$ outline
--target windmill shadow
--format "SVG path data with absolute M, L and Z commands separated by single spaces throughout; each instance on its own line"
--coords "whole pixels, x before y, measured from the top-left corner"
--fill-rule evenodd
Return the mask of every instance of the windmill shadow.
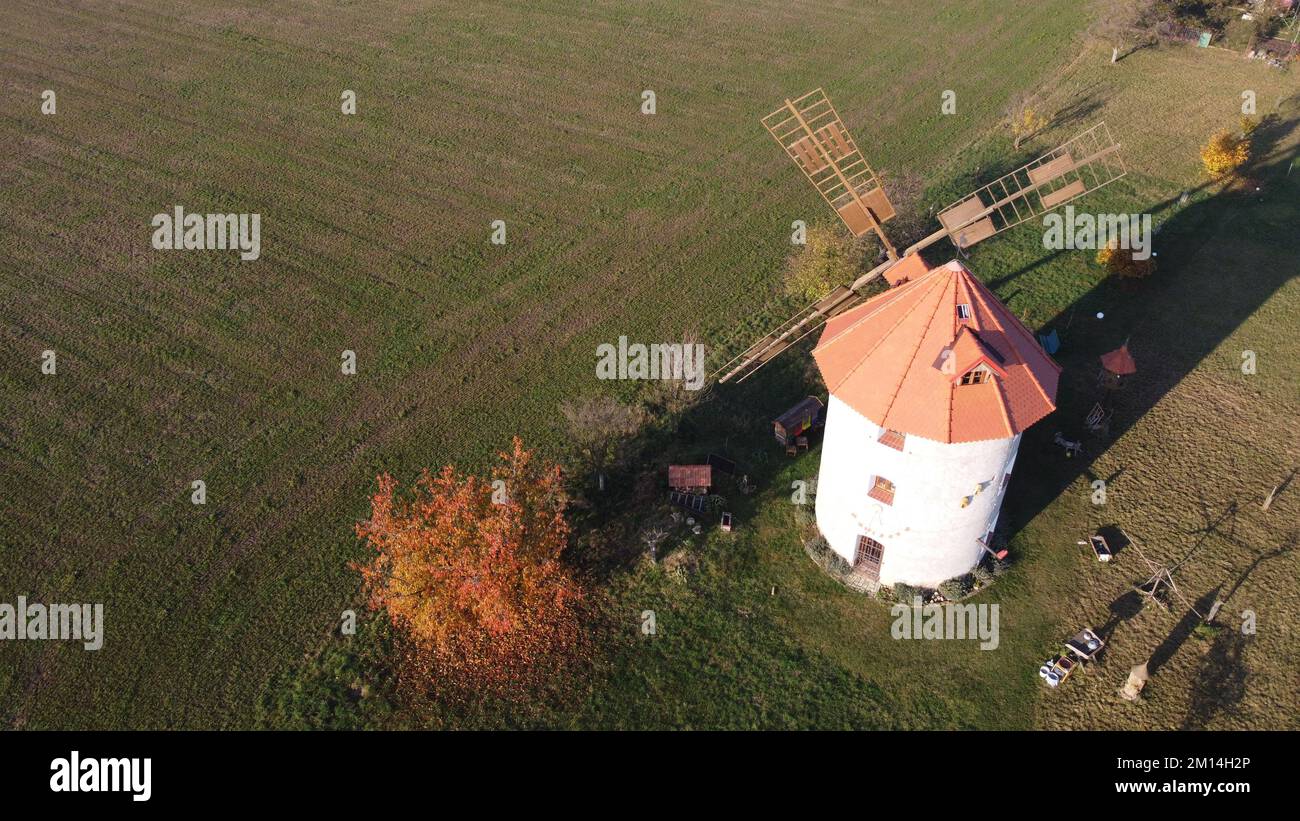
M 1253 183 L 1247 189 L 1224 192 L 1186 206 L 1167 219 L 1153 241 L 1160 268 L 1151 278 L 1137 285 L 1138 293 L 1111 278 L 1098 284 L 1042 326 L 1064 329 L 1061 349 L 1054 357 L 1063 366 L 1054 414 L 1026 431 L 1020 450 L 1031 457 L 1020 462 L 1016 496 L 1009 496 L 1002 515 L 1009 535 L 1015 535 L 1080 478 L 1094 476 L 1093 461 L 1142 418 L 1297 273 L 1297 266 L 1281 264 L 1287 250 L 1300 259 L 1300 234 L 1279 232 L 1268 238 L 1274 264 L 1254 267 L 1228 276 L 1210 266 L 1194 266 L 1209 242 L 1225 239 L 1229 225 L 1250 223 L 1259 212 L 1260 200 Z M 1282 153 L 1272 149 L 1300 120 L 1291 116 L 1260 125 L 1255 143 L 1259 158 L 1246 172 L 1251 180 L 1261 180 L 1270 209 L 1296 191 L 1298 180 L 1285 174 L 1297 152 L 1293 147 Z M 1109 391 L 1098 385 L 1099 357 L 1127 341 L 1138 362 L 1138 371 L 1122 389 Z M 1107 436 L 1090 438 L 1083 421 L 1096 402 L 1113 410 Z M 1057 431 L 1069 439 L 1085 441 L 1083 452 L 1068 459 L 1053 441 Z M 1105 320 L 1091 319 L 1099 311 L 1104 311 Z

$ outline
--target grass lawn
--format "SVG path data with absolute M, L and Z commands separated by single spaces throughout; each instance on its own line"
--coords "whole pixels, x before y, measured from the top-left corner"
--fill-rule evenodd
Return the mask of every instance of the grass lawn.
M 1248 375 L 1239 370 L 1243 349 L 1281 365 L 1299 352 L 1291 333 L 1300 304 L 1296 275 L 1297 181 L 1286 170 L 1296 153 L 1298 100 L 1285 98 L 1285 78 L 1191 49 L 1144 50 L 1111 67 L 1101 51 L 1084 53 L 1052 86 L 1061 99 L 1092 88 L 1089 116 L 1106 118 L 1125 145 L 1131 176 L 1085 203 L 1093 211 L 1150 210 L 1158 223 L 1158 274 L 1134 287 L 1105 282 L 1088 252 L 1044 252 L 1040 232 L 1028 227 L 977 249 L 970 263 L 1032 327 L 1055 327 L 1063 338 L 1061 410 L 1027 435 L 1001 526 L 1013 549 L 1014 569 L 973 601 L 1000 604 L 999 649 L 981 652 L 974 643 L 891 641 L 886 606 L 845 590 L 816 569 L 799 545 L 806 526 L 788 495 L 791 482 L 816 476 L 817 452 L 787 462 L 768 438 L 768 420 L 809 386 L 807 361 L 792 354 L 743 385 L 717 387 L 689 418 L 663 462 L 722 449 L 751 468 L 764 489 L 755 499 L 724 490 L 743 525 L 735 534 L 686 535 L 656 567 L 642 562 L 612 583 L 613 651 L 606 667 L 547 702 L 520 708 L 486 707 L 469 722 L 481 726 L 952 728 L 1065 728 L 1294 727 L 1297 723 L 1294 636 L 1296 494 L 1284 491 L 1265 514 L 1257 503 L 1297 464 L 1297 377 L 1283 367 Z M 343 642 L 332 642 L 312 671 L 278 690 L 268 722 L 307 726 L 383 723 L 385 703 L 354 705 L 338 693 L 368 675 Z M 1258 134 L 1258 194 L 1221 193 L 1204 185 L 1194 161 L 1197 145 L 1216 128 L 1234 124 L 1233 104 L 1244 81 L 1275 97 L 1278 119 Z M 1180 588 L 1203 613 L 1215 598 L 1224 601 L 1218 635 L 1194 635 L 1184 612 L 1135 607 L 1130 585 L 1146 576 L 1134 548 L 1102 566 L 1074 541 L 1105 525 L 1123 527 L 1157 563 L 1187 559 L 1177 572 Z M 1139 362 L 1139 378 L 1120 395 L 1109 438 L 1087 438 L 1083 457 L 1068 461 L 1049 443 L 1055 429 L 1081 436 L 1081 419 L 1096 398 L 1096 357 L 1127 340 Z M 1065 636 L 1086 624 L 1105 631 L 1111 648 L 1105 662 L 1050 692 L 1034 672 Z M 953 168 L 988 167 L 1011 152 L 1003 137 L 992 133 L 953 161 Z M 1113 694 L 1131 666 L 1146 661 L 1155 675 L 1140 705 L 1124 703 Z M 1257 613 L 1259 630 L 1248 638 L 1235 629 L 1247 608 Z M 338 711 L 304 718 L 302 707 L 334 698 Z M 930 194 L 940 204 L 964 190 L 957 179 Z M 640 635 L 644 610 L 655 611 L 657 636 Z M 1093 505 L 1091 481 L 1107 480 L 1106 504 Z M 433 726 L 464 726 L 466 716 L 443 714 Z M 286 694 L 306 680 L 315 688 L 306 700 Z M 1041 141 L 1064 139 L 1073 123 L 1064 123 Z M 1162 109 L 1157 121 L 1140 117 L 1146 107 Z
M 756 122 L 784 98 L 823 84 L 877 167 L 925 173 L 940 206 L 1008 149 L 989 127 L 1014 91 L 1045 88 L 1063 135 L 1102 116 L 1128 148 L 1133 175 L 1086 204 L 1096 210 L 1152 209 L 1163 222 L 1160 273 L 1128 294 L 1101 282 L 1086 253 L 1045 254 L 1032 227 L 975 251 L 971 264 L 1031 325 L 1064 324 L 1062 420 L 1081 417 L 1094 356 L 1130 336 L 1142 373 L 1111 441 L 1064 467 L 1046 447 L 1055 417 L 1027 437 L 1009 510 L 1017 568 L 988 594 L 1004 604 L 1000 650 L 887 640 L 887 612 L 833 585 L 802 554 L 784 487 L 816 472 L 816 453 L 789 464 L 774 457 L 765 422 L 801 390 L 805 366 L 795 355 L 738 390 L 715 389 L 684 449 L 720 442 L 753 463 L 763 490 L 740 503 L 741 531 L 698 540 L 680 571 L 648 567 L 610 580 L 612 632 L 600 671 L 529 707 L 430 713 L 431 726 L 1178 726 L 1192 717 L 1206 725 L 1295 726 L 1296 660 L 1281 632 L 1294 621 L 1296 553 L 1263 560 L 1234 590 L 1230 610 L 1256 609 L 1262 627 L 1252 640 L 1179 641 L 1139 707 L 1122 708 L 1110 695 L 1125 670 L 1177 630 L 1177 617 L 1143 612 L 1118 628 L 1106 668 L 1044 697 L 1033 669 L 1066 629 L 1103 621 L 1134 570 L 1128 553 L 1107 569 L 1086 563 L 1073 541 L 1094 525 L 1120 521 L 1157 557 L 1178 557 L 1219 520 L 1178 579 L 1193 598 L 1237 583 L 1257 552 L 1278 547 L 1297 510 L 1294 487 L 1264 517 L 1255 503 L 1297 463 L 1294 360 L 1296 183 L 1274 162 L 1260 202 L 1196 193 L 1179 209 L 1176 195 L 1195 184 L 1195 149 L 1214 128 L 1235 124 L 1241 88 L 1256 88 L 1262 112 L 1296 92 L 1291 76 L 1205 50 L 1144 50 L 1111 67 L 1096 52 L 1072 63 L 1089 6 L 1063 2 L 973 2 L 943 10 L 895 0 L 860 9 L 791 8 L 786 4 L 595 3 L 576 16 L 569 5 L 280 4 L 225 10 L 179 4 L 6 4 L 0 192 L 5 343 L 0 364 L 1 589 L 39 601 L 104 601 L 109 634 L 97 654 L 62 644 L 14 644 L 0 655 L 0 720 L 8 727 L 212 727 L 410 723 L 350 691 L 367 673 L 365 644 L 328 638 L 358 589 L 346 562 L 361 555 L 351 530 L 380 469 L 410 479 L 422 465 L 481 464 L 514 433 L 559 453 L 558 401 L 607 389 L 592 377 L 595 345 L 624 335 L 659 342 L 693 329 L 708 341 L 748 337 L 787 308 L 775 295 L 791 219 L 821 219 L 823 208 Z M 190 210 L 262 213 L 262 260 L 241 264 L 233 254 L 151 252 L 148 219 L 178 203 Z M 1086 467 L 1106 478 L 1122 468 L 1104 510 L 1088 504 Z M 1230 705 L 1197 689 L 1207 667 L 1242 692 Z M 1236 363 L 1247 346 L 1259 354 L 1259 374 L 1243 378 Z M 637 614 L 656 610 L 660 635 L 642 639 Z M 1295 130 L 1280 127 L 1273 153 L 1293 157 Z M 39 375 L 43 349 L 59 351 L 58 376 Z M 339 374 L 341 350 L 358 352 L 358 376 Z M 39 115 L 42 89 L 58 91 L 58 114 Z M 358 115 L 339 114 L 341 90 L 357 90 Z M 939 115 L 943 90 L 957 91 L 958 116 Z M 208 504 L 189 504 L 190 481 L 207 481 Z M 493 219 L 508 224 L 507 246 L 488 244 Z M 638 113 L 642 90 L 656 90 L 658 114 Z

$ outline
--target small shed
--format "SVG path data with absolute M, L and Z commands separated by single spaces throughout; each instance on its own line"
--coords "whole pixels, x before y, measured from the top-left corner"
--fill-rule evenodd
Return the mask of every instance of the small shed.
M 693 491 L 706 492 L 712 486 L 712 465 L 706 464 L 702 465 L 670 465 L 668 469 L 668 485 L 675 490 L 689 492 Z
M 774 433 L 777 441 L 786 446 L 794 444 L 798 436 L 814 428 L 823 426 L 825 422 L 825 405 L 818 397 L 809 396 L 784 413 L 774 421 Z

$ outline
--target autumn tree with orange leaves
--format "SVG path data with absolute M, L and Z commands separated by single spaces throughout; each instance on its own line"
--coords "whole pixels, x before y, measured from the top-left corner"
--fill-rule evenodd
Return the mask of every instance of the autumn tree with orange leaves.
M 404 641 L 406 662 L 415 664 L 416 674 L 480 692 L 506 691 L 535 680 L 542 668 L 575 649 L 579 639 L 579 608 L 584 598 L 583 589 L 560 560 L 571 533 L 565 515 L 567 501 L 559 467 L 543 462 L 516 437 L 487 481 L 446 466 L 437 475 L 424 471 L 409 493 L 399 497 L 397 482 L 387 474 L 380 476 L 369 519 L 358 524 L 356 533 L 376 552 L 368 564 L 354 566 L 361 572 L 370 609 L 384 611 Z

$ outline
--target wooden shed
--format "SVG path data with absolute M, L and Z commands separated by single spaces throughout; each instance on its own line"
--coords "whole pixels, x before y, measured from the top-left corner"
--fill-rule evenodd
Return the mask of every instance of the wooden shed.
M 825 425 L 825 404 L 816 396 L 809 396 L 774 420 L 774 433 L 777 441 L 786 446 L 794 444 L 797 437 L 811 429 Z

